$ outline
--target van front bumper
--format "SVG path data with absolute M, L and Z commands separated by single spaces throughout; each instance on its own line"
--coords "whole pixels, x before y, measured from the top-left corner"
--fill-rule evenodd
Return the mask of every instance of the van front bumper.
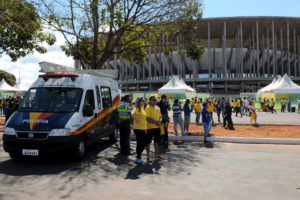
M 14 153 L 21 154 L 23 149 L 35 149 L 39 150 L 39 155 L 47 154 L 52 153 L 70 153 L 76 149 L 76 146 L 80 139 L 80 135 L 68 136 L 50 136 L 46 139 L 40 140 L 42 139 L 20 139 L 15 136 L 9 135 L 3 135 L 3 146 L 5 151 L 10 153 Z

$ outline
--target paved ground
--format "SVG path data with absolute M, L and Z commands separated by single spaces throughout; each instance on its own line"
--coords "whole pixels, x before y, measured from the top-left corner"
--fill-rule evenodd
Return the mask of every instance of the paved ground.
M 287 113 L 289 112 L 282 113 L 279 111 L 277 111 L 277 113 L 272 114 L 268 112 L 269 113 L 263 112 L 257 112 L 257 116 L 258 116 L 257 120 L 259 124 L 276 124 L 295 125 L 300 125 L 300 114 L 296 113 L 298 112 L 292 113 Z M 239 114 L 238 117 L 235 117 L 235 113 L 232 114 L 232 119 L 235 124 L 250 124 L 250 119 L 248 116 L 244 116 L 241 118 Z M 195 117 L 196 117 L 195 113 L 192 113 L 191 118 L 191 122 L 194 123 L 195 121 Z M 217 115 L 218 114 L 214 113 L 214 118 L 216 122 L 218 120 Z M 172 110 L 169 114 L 172 122 Z M 223 122 L 222 120 L 221 118 L 221 122 Z M 201 119 L 199 120 L 202 120 L 202 116 Z
M 65 161 L 61 158 L 57 159 L 41 159 L 12 161 L 4 151 L 0 143 L 0 199 L 10 200 L 19 199 L 127 199 L 168 199 L 198 199 L 229 199 L 262 199 L 266 200 L 287 199 L 300 199 L 300 146 L 264 145 L 248 145 L 217 143 L 205 146 L 201 143 L 188 143 L 178 142 L 171 145 L 171 149 L 164 153 L 165 159 L 159 162 L 155 162 L 151 165 L 141 166 L 134 163 L 134 154 L 127 159 L 118 154 L 118 145 L 103 141 L 89 149 L 86 159 L 82 162 Z M 152 168 L 156 168 L 157 172 L 152 174 Z M 135 142 L 131 142 L 133 147 Z

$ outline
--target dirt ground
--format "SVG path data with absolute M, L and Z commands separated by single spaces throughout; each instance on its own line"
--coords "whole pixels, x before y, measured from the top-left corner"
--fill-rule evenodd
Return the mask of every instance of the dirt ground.
M 209 132 L 213 135 L 211 136 L 230 137 L 241 137 L 264 138 L 285 138 L 296 139 L 296 138 L 300 139 L 300 126 L 284 125 L 262 125 L 258 127 L 256 127 L 249 125 L 235 125 L 235 130 L 224 129 L 221 125 L 217 124 L 219 125 L 212 127 L 211 131 Z M 189 132 L 193 135 L 203 135 L 204 129 L 202 125 L 191 124 L 189 128 Z M 170 123 L 168 129 L 168 130 L 170 134 L 174 134 L 174 132 L 173 123 Z M 181 132 L 179 127 L 179 125 L 177 129 L 179 133 L 180 134 L 182 133 Z
M 212 136 L 229 137 L 242 137 L 265 138 L 281 138 L 300 139 L 300 126 L 284 125 L 262 125 L 258 127 L 254 127 L 250 125 L 235 125 L 235 130 L 231 130 L 225 129 L 220 125 L 219 124 L 216 126 L 212 127 L 211 132 Z M 204 130 L 202 125 L 191 124 L 189 128 L 189 132 L 193 135 L 203 135 L 203 130 Z M 168 129 L 170 135 L 174 134 L 173 123 L 169 123 L 169 127 Z M 0 130 L 3 130 L 4 119 L 0 117 Z M 178 129 L 179 134 L 181 134 L 180 127 L 178 127 L 177 131 Z

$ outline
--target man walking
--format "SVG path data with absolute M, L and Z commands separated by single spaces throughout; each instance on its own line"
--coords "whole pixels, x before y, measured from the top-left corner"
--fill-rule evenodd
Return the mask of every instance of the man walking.
M 130 145 L 129 141 L 131 130 L 131 122 L 130 118 L 131 114 L 130 97 L 129 95 L 125 95 L 123 98 L 123 102 L 121 102 L 121 104 L 118 108 L 119 121 L 120 135 L 120 153 L 123 155 L 129 155 L 130 153 Z
M 246 97 L 244 97 L 243 106 L 243 112 L 246 117 L 249 110 L 248 106 L 249 108 L 249 102 Z
M 161 100 L 158 104 L 158 105 L 160 108 L 161 113 L 162 117 L 162 122 L 164 125 L 164 134 L 162 135 L 160 145 L 164 147 L 168 147 L 168 126 L 169 120 L 168 111 L 170 111 L 170 105 L 166 95 L 162 95 L 162 99 Z
M 226 123 L 227 121 L 227 126 L 230 130 L 234 130 L 233 126 L 232 117 L 231 118 L 232 113 L 232 109 L 229 102 L 227 100 L 225 104 L 225 109 L 224 118 L 223 127 L 226 128 Z
M 221 102 L 222 114 L 223 123 L 224 123 L 224 119 L 225 115 L 224 116 L 225 112 L 225 102 L 226 102 L 224 97 L 222 97 L 220 104 Z
M 182 116 L 181 111 L 182 113 L 182 109 L 178 99 L 176 99 L 175 98 L 174 103 L 172 107 L 173 114 L 174 128 L 175 135 L 178 136 L 177 125 L 178 124 L 179 124 L 181 129 L 182 135 L 183 136 L 185 136 L 184 127 Z
M 212 127 L 211 122 L 211 117 L 209 111 L 207 109 L 207 104 L 205 103 L 203 103 L 202 118 L 202 122 L 204 129 L 204 143 L 207 143 L 207 137 Z

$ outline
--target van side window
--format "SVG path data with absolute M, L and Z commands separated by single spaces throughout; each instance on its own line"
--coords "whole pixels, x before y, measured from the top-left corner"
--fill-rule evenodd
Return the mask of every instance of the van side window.
M 95 87 L 97 97 L 98 109 L 101 109 L 101 104 L 100 91 L 98 86 Z
M 86 93 L 85 100 L 84 101 L 84 105 L 90 104 L 93 108 L 94 109 L 95 109 L 94 94 L 93 90 L 88 90 Z
M 102 98 L 103 108 L 110 108 L 112 105 L 111 95 L 110 88 L 106 87 L 101 87 L 101 94 Z

